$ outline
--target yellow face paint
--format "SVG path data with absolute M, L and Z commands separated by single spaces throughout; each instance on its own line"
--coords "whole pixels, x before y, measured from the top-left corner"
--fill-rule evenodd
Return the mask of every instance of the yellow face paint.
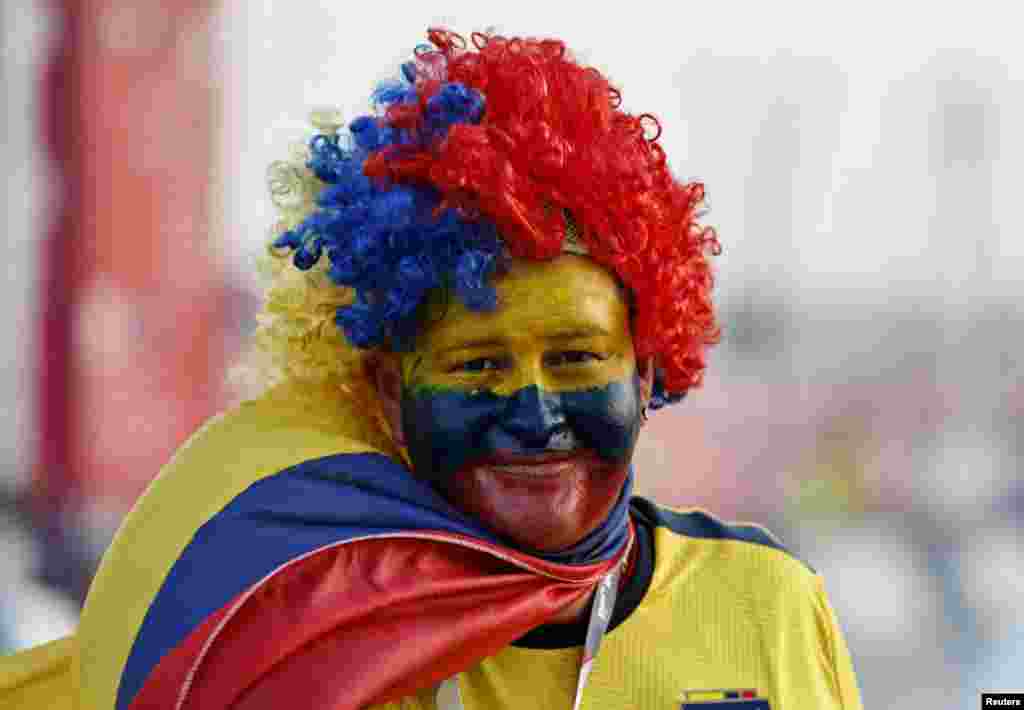
M 403 378 L 407 387 L 469 391 L 486 390 L 504 397 L 531 385 L 554 393 L 602 387 L 612 382 L 627 380 L 636 370 L 626 301 L 612 274 L 588 258 L 574 255 L 564 255 L 548 262 L 514 261 L 509 271 L 495 280 L 499 303 L 493 312 L 472 311 L 454 297 L 446 304 L 436 295 L 426 308 L 426 317 L 414 351 L 403 355 Z

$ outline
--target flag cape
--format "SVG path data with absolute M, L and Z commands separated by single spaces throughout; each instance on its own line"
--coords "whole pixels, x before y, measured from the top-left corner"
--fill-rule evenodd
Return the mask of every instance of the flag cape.
M 96 574 L 74 638 L 0 660 L 0 705 L 17 708 L 54 707 L 88 710 L 290 707 L 300 698 L 302 708 L 358 708 L 407 695 L 477 663 L 580 598 L 622 557 L 630 534 L 627 505 L 632 477 L 607 524 L 565 554 L 544 560 L 510 548 L 410 476 L 391 440 L 366 424 L 371 420 L 347 394 L 331 387 L 305 392 L 295 385 L 282 385 L 210 421 L 178 450 L 124 520 Z
M 544 560 L 514 550 L 453 509 L 393 460 L 380 454 L 340 454 L 307 461 L 255 483 L 205 524 L 175 563 L 147 613 L 123 671 L 117 699 L 117 710 L 144 708 L 279 708 L 299 695 L 310 708 L 356 708 L 396 699 L 430 686 L 492 654 L 583 595 L 608 569 L 625 542 L 628 528 L 601 541 L 594 563 L 573 565 Z

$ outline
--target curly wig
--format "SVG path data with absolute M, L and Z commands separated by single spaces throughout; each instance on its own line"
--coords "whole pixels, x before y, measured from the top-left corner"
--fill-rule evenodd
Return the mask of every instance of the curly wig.
M 652 409 L 678 400 L 703 379 L 706 348 L 720 338 L 710 297 L 713 281 L 708 256 L 720 250 L 714 231 L 697 223 L 704 196 L 703 185 L 675 180 L 658 141 L 661 126 L 650 114 L 632 115 L 620 110 L 620 94 L 598 70 L 577 64 L 561 41 L 512 38 L 474 33 L 471 48 L 461 36 L 442 29 L 429 30 L 430 44 L 417 47 L 413 59 L 402 66 L 402 78 L 381 83 L 372 96 L 377 113 L 352 120 L 345 135 L 329 128 L 310 141 L 303 170 L 293 163 L 272 165 L 271 188 L 290 183 L 303 198 L 293 202 L 271 246 L 276 255 L 290 255 L 296 269 L 317 273 L 336 287 L 334 321 L 354 348 L 408 349 L 416 330 L 418 309 L 432 288 L 449 288 L 472 310 L 494 309 L 497 299 L 488 280 L 504 258 L 549 259 L 560 255 L 570 232 L 590 257 L 616 275 L 632 296 L 632 336 L 638 360 L 654 357 L 656 377 Z

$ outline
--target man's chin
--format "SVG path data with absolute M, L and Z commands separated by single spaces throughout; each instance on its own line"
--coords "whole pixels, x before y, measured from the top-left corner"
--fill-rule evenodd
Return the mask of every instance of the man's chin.
M 535 516 L 520 510 L 500 514 L 474 514 L 488 529 L 507 541 L 514 547 L 526 552 L 555 553 L 571 548 L 599 526 L 604 520 L 585 522 L 580 515 L 551 515 L 539 510 Z
M 552 534 L 538 536 L 510 535 L 504 535 L 517 549 L 527 552 L 550 554 L 560 553 L 575 546 L 583 537 L 577 539 L 573 536 L 560 536 Z

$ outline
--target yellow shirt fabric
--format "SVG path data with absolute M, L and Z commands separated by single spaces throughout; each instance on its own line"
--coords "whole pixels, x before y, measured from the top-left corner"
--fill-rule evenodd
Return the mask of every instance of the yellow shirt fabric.
M 680 710 L 685 693 L 703 690 L 755 690 L 772 710 L 863 710 L 851 660 L 819 575 L 784 550 L 763 531 L 753 526 L 728 526 L 702 511 L 676 512 L 643 502 L 656 515 L 653 528 L 654 572 L 640 605 L 605 636 L 583 696 L 582 710 Z M 457 677 L 465 710 L 510 708 L 572 709 L 583 647 L 529 648 L 513 645 Z M 434 710 L 434 690 L 428 690 L 399 702 L 378 706 L 374 710 Z M 691 703 L 685 706 L 710 710 L 745 707 L 736 703 Z M 716 537 L 694 537 L 694 531 Z

